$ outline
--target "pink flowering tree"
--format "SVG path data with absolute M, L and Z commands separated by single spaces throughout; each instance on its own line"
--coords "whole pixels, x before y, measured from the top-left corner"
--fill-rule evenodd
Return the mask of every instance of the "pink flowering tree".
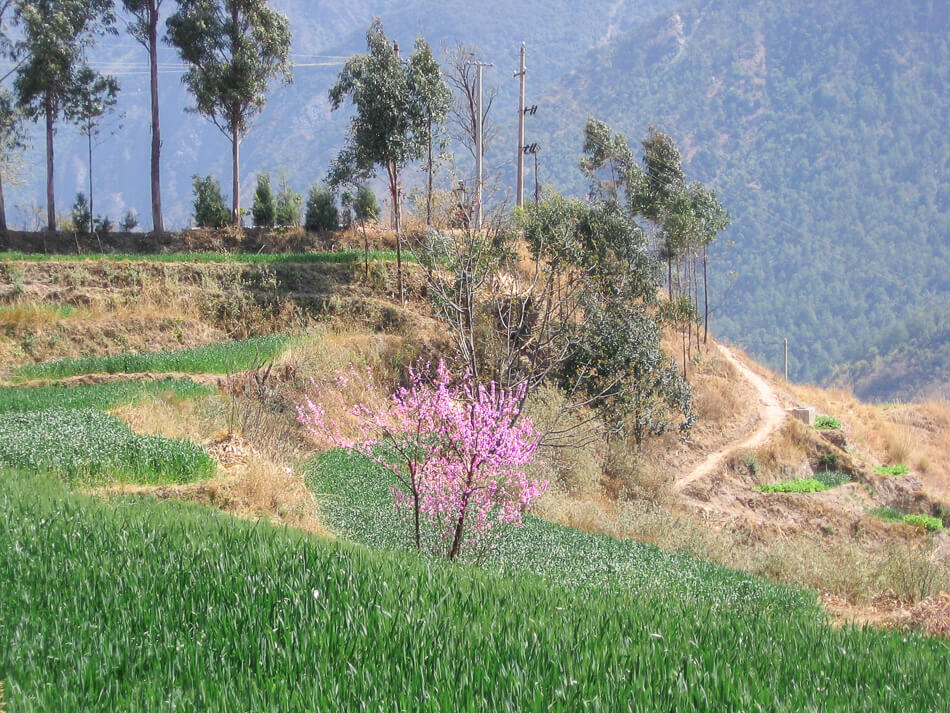
M 535 456 L 538 439 L 530 420 L 519 416 L 524 386 L 506 390 L 494 384 L 478 384 L 469 378 L 455 379 L 442 361 L 430 379 L 422 368 L 410 368 L 409 386 L 399 388 L 384 406 L 374 408 L 364 404 L 341 405 L 353 377 L 340 376 L 324 384 L 315 383 L 315 400 L 308 398 L 298 409 L 298 417 L 311 433 L 366 457 L 390 471 L 399 483 L 392 490 L 395 505 L 411 518 L 416 549 L 423 547 L 423 529 L 434 535 L 435 549 L 451 560 L 468 551 L 478 551 L 500 525 L 519 525 L 529 504 L 542 495 L 548 483 L 527 477 L 523 469 Z M 344 407 L 350 423 L 328 418 L 323 404 L 333 403 Z

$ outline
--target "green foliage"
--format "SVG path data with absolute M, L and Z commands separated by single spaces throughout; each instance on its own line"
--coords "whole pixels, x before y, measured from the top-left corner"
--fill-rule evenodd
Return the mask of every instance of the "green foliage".
M 333 194 L 325 184 L 315 184 L 310 189 L 306 208 L 305 229 L 312 232 L 337 230 L 339 217 Z
M 818 466 L 821 470 L 830 471 L 837 470 L 839 465 L 839 459 L 838 455 L 832 452 L 827 452 L 820 455 L 818 459 Z
M 943 524 L 941 519 L 939 518 L 923 514 L 909 514 L 904 516 L 900 519 L 905 523 L 924 528 L 930 532 L 939 532 L 943 531 Z
M 564 711 L 673 710 L 681 712 L 771 709 L 856 711 L 929 710 L 945 683 L 946 645 L 912 635 L 824 626 L 813 605 L 770 614 L 753 607 L 685 607 L 676 599 L 586 588 L 564 588 L 526 576 L 497 575 L 470 568 L 423 561 L 407 553 L 381 553 L 267 524 L 234 519 L 200 507 L 142 497 L 95 499 L 65 492 L 55 483 L 3 472 L 0 485 L 0 638 L 11 644 L 0 649 L 7 705 L 20 713 L 189 710 L 378 711 Z M 739 598 L 757 582 L 745 577 L 733 588 Z M 418 678 L 425 688 L 406 687 Z
M 798 480 L 769 484 L 765 484 L 757 486 L 760 491 L 766 493 L 808 493 L 825 491 L 829 489 L 829 486 L 816 478 L 807 478 Z
M 352 202 L 352 206 L 355 218 L 360 221 L 375 220 L 379 217 L 381 210 L 373 191 L 367 184 L 360 184 L 357 188 L 355 197 Z
M 211 176 L 202 177 L 195 175 L 193 181 L 194 200 L 193 205 L 195 223 L 198 227 L 219 228 L 228 224 L 231 214 L 225 203 L 218 180 Z
M 88 200 L 83 192 L 78 192 L 76 200 L 73 206 L 71 216 L 76 231 L 82 234 L 87 234 L 91 232 L 92 224 L 92 217 L 90 211 Z
M 819 430 L 834 430 L 839 429 L 843 426 L 837 418 L 821 415 L 816 416 L 814 427 Z
M 102 384 L 71 386 L 55 385 L 39 387 L 0 387 L 0 413 L 43 411 L 51 408 L 64 409 L 81 408 L 107 410 L 121 405 L 159 396 L 173 395 L 177 398 L 182 399 L 215 392 L 213 388 L 199 385 L 187 379 L 165 379 L 154 381 L 119 381 Z
M 742 460 L 750 475 L 758 475 L 761 468 L 755 453 L 750 451 L 742 455 Z
M 41 363 L 24 365 L 14 370 L 14 377 L 21 380 L 34 379 L 55 379 L 91 373 L 211 373 L 222 374 L 248 369 L 275 358 L 280 354 L 289 342 L 289 337 L 277 334 L 236 341 L 213 344 L 201 347 L 160 352 L 131 353 L 101 357 L 65 358 Z
M 814 479 L 823 484 L 829 488 L 834 488 L 849 483 L 852 479 L 849 474 L 839 471 L 823 471 L 814 475 Z
M 41 472 L 52 472 L 69 484 L 90 485 L 110 482 L 165 483 L 179 483 L 210 478 L 215 472 L 215 463 L 204 451 L 188 441 L 136 434 L 117 418 L 92 408 L 52 408 L 38 411 L 0 413 L 0 464 L 13 468 Z
M 259 227 L 270 228 L 274 226 L 275 222 L 276 208 L 270 182 L 270 174 L 262 173 L 257 175 L 257 182 L 252 209 L 252 214 L 255 226 Z
M 888 466 L 875 466 L 874 471 L 880 475 L 895 476 L 900 476 L 907 475 L 910 471 L 907 465 L 899 464 Z
M 280 190 L 277 197 L 275 215 L 276 224 L 283 227 L 298 227 L 300 224 L 300 218 L 302 202 L 302 196 L 292 190 L 287 181 L 286 176 L 282 176 Z
M 890 521 L 901 521 L 905 514 L 895 508 L 887 506 L 883 506 L 870 509 L 868 512 L 877 517 Z
M 97 216 L 94 222 L 94 231 L 102 236 L 105 236 L 111 233 L 114 227 L 111 219 L 107 216 Z
M 139 224 L 137 212 L 133 209 L 128 209 L 124 215 L 120 224 L 121 230 L 125 232 L 132 232 Z

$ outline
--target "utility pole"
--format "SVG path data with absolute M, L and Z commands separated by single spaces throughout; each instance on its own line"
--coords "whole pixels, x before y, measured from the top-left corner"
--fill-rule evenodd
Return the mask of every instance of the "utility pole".
M 513 75 L 520 78 L 518 125 L 517 175 L 516 182 L 516 206 L 519 208 L 523 207 L 524 177 L 524 153 L 525 131 L 525 90 L 526 68 L 526 47 L 523 41 L 520 52 L 520 70 Z
M 788 339 L 785 337 L 783 341 L 784 345 L 784 371 L 785 381 L 788 382 Z
M 474 61 L 470 63 L 476 67 L 476 79 L 477 83 L 476 100 L 476 193 L 475 231 L 480 231 L 482 226 L 483 207 L 482 209 L 483 179 L 483 94 L 482 88 L 483 84 L 483 68 L 493 66 L 492 64 L 479 61 Z

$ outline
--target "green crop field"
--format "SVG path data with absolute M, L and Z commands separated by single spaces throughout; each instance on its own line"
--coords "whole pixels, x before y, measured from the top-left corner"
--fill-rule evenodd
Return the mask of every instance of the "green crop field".
M 365 252 L 357 250 L 307 253 L 241 253 L 207 252 L 143 254 L 126 253 L 47 254 L 43 253 L 0 252 L 0 261 L 31 262 L 123 261 L 136 262 L 156 262 L 173 263 L 182 262 L 205 263 L 230 263 L 264 265 L 287 264 L 328 263 L 344 263 L 361 262 L 365 257 Z M 369 254 L 370 261 L 396 261 L 396 251 L 371 250 Z M 415 261 L 411 254 L 403 254 L 403 260 L 409 262 Z
M 215 473 L 215 463 L 205 451 L 189 441 L 136 434 L 117 418 L 96 409 L 68 408 L 52 408 L 40 411 L 0 413 L 0 464 L 29 471 L 54 473 L 68 483 L 78 485 L 96 485 L 115 482 L 158 484 L 177 483 L 206 479 Z
M 57 385 L 38 387 L 0 387 L 0 413 L 39 411 L 51 408 L 79 408 L 110 409 L 125 404 L 162 395 L 170 395 L 184 399 L 215 392 L 213 388 L 199 385 L 188 379 L 164 379 L 153 381 L 119 381 L 101 384 L 69 386 Z
M 671 597 L 684 605 L 697 605 L 719 611 L 746 610 L 792 612 L 806 618 L 819 616 L 814 597 L 801 590 L 769 584 L 760 579 L 682 554 L 666 552 L 648 544 L 586 533 L 528 516 L 522 527 L 509 531 L 487 557 L 485 564 L 491 568 L 518 576 L 538 576 L 558 584 L 585 588 L 604 587 L 644 597 Z M 395 482 L 388 472 L 359 456 L 335 450 L 323 456 L 311 465 L 308 484 L 321 503 L 321 520 L 350 540 L 382 549 L 408 549 L 412 543 L 410 523 L 394 513 L 390 491 Z
M 129 497 L 101 501 L 70 493 L 54 482 L 2 472 L 0 479 L 0 678 L 5 684 L 7 708 L 18 713 L 89 711 L 610 711 L 930 711 L 942 705 L 950 648 L 946 642 L 896 634 L 830 628 L 799 610 L 787 613 L 688 606 L 674 598 L 596 587 L 565 587 L 538 579 L 425 560 L 404 552 L 379 552 L 260 523 L 245 522 L 193 506 Z
M 68 358 L 21 366 L 13 372 L 13 378 L 19 380 L 42 379 L 60 379 L 78 375 L 100 373 L 201 373 L 222 374 L 251 368 L 277 357 L 290 342 L 290 338 L 284 335 L 276 334 L 242 340 L 213 344 L 202 347 L 161 352 L 130 353 L 101 357 Z

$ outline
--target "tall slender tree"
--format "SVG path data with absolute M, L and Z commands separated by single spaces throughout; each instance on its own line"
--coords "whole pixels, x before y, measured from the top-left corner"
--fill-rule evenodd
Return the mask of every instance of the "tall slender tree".
M 81 133 L 87 137 L 88 162 L 89 212 L 94 218 L 94 188 L 93 181 L 94 175 L 93 150 L 103 117 L 115 106 L 119 87 L 117 82 L 113 77 L 100 75 L 87 66 L 83 66 L 75 75 L 75 84 L 65 110 L 66 116 L 78 126 Z
M 13 95 L 7 90 L 0 88 L 0 234 L 6 234 L 7 230 L 4 196 L 4 182 L 19 173 L 22 164 L 21 153 L 25 147 L 28 139 L 23 120 L 23 115 L 16 105 Z
M 128 33 L 147 50 L 149 56 L 151 111 L 151 157 L 150 172 L 153 231 L 157 233 L 164 232 L 161 195 L 160 170 L 161 136 L 159 110 L 158 85 L 158 27 L 163 0 L 122 0 L 122 4 L 133 19 L 127 24 Z
M 76 74 L 85 66 L 82 51 L 93 44 L 97 36 L 105 32 L 115 33 L 112 0 L 18 0 L 13 18 L 23 27 L 23 38 L 17 43 L 16 50 L 23 59 L 18 71 L 15 86 L 18 102 L 28 116 L 34 120 L 44 119 L 46 126 L 47 182 L 47 226 L 50 231 L 56 231 L 56 219 L 54 183 L 54 145 L 55 123 L 63 114 L 73 97 L 77 87 Z
M 381 21 L 376 17 L 367 32 L 367 53 L 355 55 L 348 59 L 329 95 L 332 109 L 338 109 L 349 96 L 356 110 L 350 126 L 347 142 L 336 161 L 339 170 L 351 165 L 357 174 L 368 175 L 378 166 L 386 170 L 397 239 L 397 282 L 400 301 L 404 300 L 401 253 L 402 243 L 402 228 L 400 204 L 400 173 L 409 162 L 424 158 L 428 144 L 430 111 L 434 103 L 426 92 L 436 92 L 432 88 L 443 82 L 437 65 L 422 58 L 429 49 L 424 40 L 418 39 L 407 64 L 403 64 L 389 39 L 385 36 Z
M 265 106 L 268 88 L 273 79 L 280 78 L 289 83 L 293 79 L 290 61 L 291 33 L 288 18 L 268 6 L 267 0 L 178 0 L 178 11 L 167 20 L 167 40 L 177 48 L 182 59 L 189 67 L 182 80 L 193 94 L 196 104 L 193 110 L 209 119 L 229 140 L 232 146 L 232 219 L 235 227 L 241 224 L 240 193 L 240 145 L 250 130 L 253 120 Z
M 434 129 L 443 124 L 451 106 L 452 98 L 451 92 L 443 77 L 442 72 L 427 43 L 421 38 L 416 38 L 414 51 L 410 58 L 409 70 L 411 95 L 418 105 L 413 111 L 425 120 L 421 127 L 425 134 L 421 138 L 426 142 L 426 161 L 427 187 L 426 200 L 426 224 L 431 226 L 434 161 L 433 155 Z

